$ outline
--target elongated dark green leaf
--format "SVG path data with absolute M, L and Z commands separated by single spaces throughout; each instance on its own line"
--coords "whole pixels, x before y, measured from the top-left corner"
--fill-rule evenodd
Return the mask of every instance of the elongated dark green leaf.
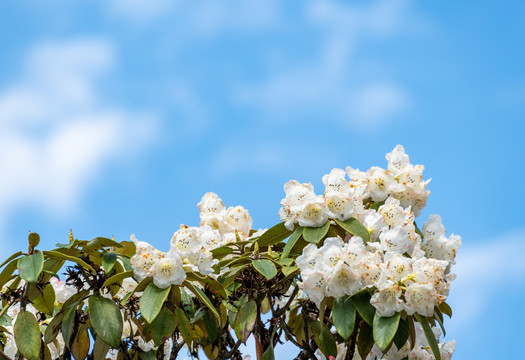
M 46 344 L 48 344 L 54 341 L 59 333 L 65 313 L 64 311 L 61 311 L 53 317 L 53 318 L 50 322 L 45 331 L 44 338 Z
M 439 305 L 438 306 L 442 313 L 448 315 L 450 319 L 452 316 L 452 310 L 449 305 L 445 302 L 444 302 Z
M 397 349 L 401 349 L 406 343 L 409 337 L 409 325 L 407 320 L 401 319 L 400 320 L 399 325 L 396 333 L 393 340 L 395 345 Z
M 71 306 L 65 309 L 61 329 L 62 327 L 62 332 L 65 344 L 69 349 L 71 344 L 74 325 L 76 309 L 76 304 L 73 306 Z
M 334 300 L 333 307 L 333 320 L 337 331 L 345 341 L 350 337 L 354 330 L 356 318 L 356 310 L 349 296 L 344 296 Z
M 207 312 L 203 317 L 203 322 L 204 320 L 205 327 L 210 343 L 212 344 L 217 340 L 218 334 L 218 328 L 216 320 L 210 313 L 211 312 Z
M 100 337 L 105 343 L 115 348 L 119 348 L 123 327 L 123 320 L 118 306 L 111 300 L 98 295 L 92 295 L 88 301 L 88 306 L 91 323 L 95 331 L 96 335 Z
M 157 346 L 160 344 L 164 338 L 167 338 L 171 336 L 175 330 L 177 322 L 176 318 L 172 311 L 165 308 L 163 308 L 153 322 L 152 322 L 150 327 L 151 331 L 151 336 Z
M 381 317 L 376 313 L 374 317 L 373 326 L 373 337 L 375 342 L 379 348 L 383 351 L 385 351 L 392 341 L 397 331 L 399 323 L 400 317 L 400 313 L 396 313 L 390 317 Z
M 117 260 L 117 253 L 114 251 L 110 251 L 103 255 L 102 265 L 106 274 L 110 274 L 110 273 L 114 266 Z
M 186 281 L 185 280 L 184 284 L 187 288 L 195 294 L 212 313 L 217 319 L 220 323 L 221 319 L 220 316 L 213 304 L 204 292 L 199 288 L 194 286 L 190 283 Z
M 38 360 L 41 346 L 41 336 L 37 321 L 33 314 L 23 310 L 18 315 L 14 327 L 15 342 L 20 353 L 29 360 Z
M 37 251 L 32 255 L 22 257 L 18 261 L 18 267 L 20 270 L 20 277 L 30 283 L 35 283 L 43 269 L 44 258 L 41 251 Z
M 1 268 L 12 260 L 18 257 L 24 253 L 21 251 L 19 251 L 12 255 L 3 262 L 0 264 L 0 268 Z
M 433 353 L 436 360 L 441 360 L 439 348 L 437 341 L 428 321 L 425 316 L 420 316 L 420 315 L 416 313 L 415 316 L 418 321 L 422 325 L 425 335 L 426 338 L 431 348 Z
M 360 328 L 357 341 L 357 348 L 360 355 L 362 359 L 366 359 L 372 348 L 374 344 L 372 327 L 367 324 L 368 323 L 363 323 Z
M 103 287 L 106 287 L 117 282 L 119 282 L 125 279 L 133 276 L 133 272 L 132 270 L 130 271 L 122 272 L 115 275 L 109 278 L 104 282 Z
M 335 219 L 336 223 L 346 231 L 351 234 L 362 238 L 364 242 L 369 242 L 370 240 L 370 235 L 367 229 L 356 219 L 352 217 L 350 217 L 350 218 L 344 221 L 342 221 Z
M 93 272 L 96 272 L 94 268 L 81 259 L 77 257 L 65 254 L 58 251 L 50 250 L 52 251 L 44 251 L 44 255 L 53 258 L 71 261 L 76 263 L 82 267 L 86 269 L 88 269 Z
M 328 232 L 330 225 L 330 221 L 327 221 L 325 224 L 320 227 L 315 227 L 313 228 L 309 227 L 305 227 L 303 231 L 303 238 L 308 242 L 313 243 L 317 243 L 322 239 L 325 237 Z
M 152 323 L 159 313 L 170 291 L 170 287 L 163 289 L 158 288 L 154 283 L 150 283 L 144 292 L 140 300 L 140 304 L 139 304 L 142 316 L 145 318 L 148 323 Z
M 273 245 L 279 243 L 288 237 L 293 232 L 285 228 L 283 221 L 269 229 L 259 237 L 258 241 L 257 241 L 260 247 L 265 247 L 269 245 Z
M 311 324 L 311 328 L 314 335 L 314 338 L 317 345 L 326 358 L 330 356 L 337 356 L 337 348 L 335 340 L 333 336 L 326 326 L 321 326 L 320 321 L 313 321 Z
M 16 260 L 12 260 L 2 271 L 0 274 L 0 289 L 9 281 L 13 273 L 17 268 L 18 261 Z
M 192 339 L 191 334 L 191 326 L 189 321 L 186 315 L 182 309 L 177 307 L 176 310 L 177 326 L 188 348 L 191 348 Z
M 103 341 L 100 337 L 96 337 L 93 349 L 93 356 L 95 360 L 102 359 L 106 359 L 106 355 L 110 349 L 110 346 Z
M 275 266 L 270 260 L 264 259 L 260 259 L 258 260 L 254 260 L 253 259 L 252 264 L 257 271 L 267 279 L 270 280 L 277 275 L 277 270 Z
M 245 343 L 249 336 L 253 330 L 255 323 L 257 311 L 257 307 L 254 300 L 251 300 L 242 304 L 238 312 L 233 325 L 238 339 Z
M 33 304 L 35 308 L 41 312 L 51 316 L 53 315 L 55 300 L 55 293 L 53 288 L 51 284 L 47 284 L 44 288 L 42 292 L 37 298 L 33 300 Z
M 359 314 L 365 321 L 368 325 L 372 326 L 375 313 L 375 307 L 370 304 L 371 296 L 368 292 L 361 292 L 353 295 L 351 299 L 355 307 Z
M 281 259 L 287 258 L 289 255 L 294 246 L 298 240 L 303 234 L 304 228 L 302 227 L 298 227 L 291 235 L 286 243 L 281 255 Z
M 85 360 L 88 355 L 90 347 L 90 339 L 87 331 L 85 330 L 78 333 L 75 337 L 72 343 L 71 348 L 71 352 L 75 360 Z
M 442 331 L 444 337 L 445 335 L 446 337 L 446 330 L 445 330 L 442 318 L 442 315 L 440 318 L 436 312 L 435 310 L 434 312 L 434 318 L 435 320 L 439 325 Z
M 261 360 L 275 360 L 275 358 L 273 344 L 270 344 L 270 345 L 265 351 L 262 356 Z

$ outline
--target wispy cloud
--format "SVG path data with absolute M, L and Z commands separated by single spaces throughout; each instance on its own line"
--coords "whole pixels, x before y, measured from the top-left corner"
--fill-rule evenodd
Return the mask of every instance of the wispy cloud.
M 505 302 L 524 293 L 522 286 L 516 287 L 516 284 L 523 284 L 525 280 L 525 263 L 522 258 L 525 251 L 525 231 L 521 230 L 482 242 L 475 245 L 470 244 L 462 247 L 457 256 L 457 263 L 453 268 L 453 272 L 457 274 L 457 279 L 451 284 L 451 295 L 449 299 L 455 313 L 450 323 L 450 330 L 459 333 L 463 330 L 470 329 L 473 322 L 484 319 L 483 313 L 488 313 L 493 300 L 500 299 L 497 294 L 505 294 Z
M 410 94 L 404 86 L 384 74 L 388 66 L 372 56 L 364 62 L 365 47 L 377 42 L 392 38 L 409 31 L 407 25 L 415 22 L 412 18 L 408 1 L 401 0 L 387 1 L 377 1 L 361 6 L 333 1 L 323 1 L 311 0 L 306 3 L 296 25 L 308 39 L 309 46 L 317 49 L 315 55 L 296 57 L 285 48 L 281 49 L 283 54 L 287 54 L 287 59 L 274 66 L 266 78 L 257 83 L 245 83 L 236 89 L 235 98 L 241 103 L 255 108 L 270 118 L 292 121 L 298 121 L 312 113 L 316 115 L 325 114 L 326 122 L 335 118 L 337 122 L 356 124 L 366 127 L 375 126 L 394 119 L 410 106 Z M 380 78 L 373 72 L 382 73 Z
M 61 214 L 75 210 L 79 205 L 85 191 L 110 161 L 133 154 L 154 138 L 156 122 L 149 114 L 136 115 L 119 106 L 108 105 L 108 101 L 102 98 L 99 83 L 101 77 L 108 74 L 114 66 L 116 57 L 112 43 L 99 39 L 78 39 L 64 42 L 44 42 L 36 45 L 27 57 L 23 71 L 17 81 L 0 90 L 0 201 L 0 228 L 12 211 L 24 206 Z

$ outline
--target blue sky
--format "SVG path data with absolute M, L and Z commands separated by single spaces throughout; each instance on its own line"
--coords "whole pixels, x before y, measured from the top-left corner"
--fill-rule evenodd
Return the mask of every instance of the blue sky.
M 525 152 L 520 145 L 525 133 L 524 1 L 419 2 L 406 0 L 360 1 L 310 0 L 299 2 L 273 1 L 196 1 L 138 0 L 76 1 L 54 0 L 37 3 L 23 0 L 0 5 L 0 243 L 3 255 L 25 247 L 27 230 L 40 232 L 44 248 L 66 240 L 70 227 L 78 238 L 115 235 L 118 240 L 128 240 L 130 233 L 165 250 L 179 224 L 198 224 L 197 203 L 206 191 L 216 191 L 227 205 L 242 205 L 250 210 L 256 227 L 268 227 L 277 222 L 283 183 L 293 178 L 321 188 L 321 176 L 335 167 L 387 166 L 384 157 L 397 143 L 404 145 L 413 163 L 424 164 L 432 193 L 420 223 L 432 213 L 440 214 L 449 233 L 461 234 L 463 243 L 449 300 L 456 313 L 447 324 L 447 339 L 457 339 L 456 359 L 516 358 L 514 344 L 521 342 L 523 314 L 519 311 L 525 291 L 525 266 L 521 255 L 525 250 L 524 171 Z

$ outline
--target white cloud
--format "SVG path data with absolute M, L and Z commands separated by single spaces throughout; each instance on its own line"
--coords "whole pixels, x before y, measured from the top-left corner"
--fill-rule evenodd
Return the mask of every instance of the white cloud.
M 368 61 L 363 61 L 363 43 L 368 45 L 394 37 L 408 30 L 407 24 L 415 23 L 410 14 L 408 2 L 404 0 L 376 1 L 362 6 L 333 1 L 311 0 L 305 3 L 304 12 L 299 20 L 300 27 L 309 38 L 310 46 L 318 49 L 315 56 L 292 57 L 273 67 L 268 76 L 258 83 L 243 84 L 237 88 L 234 97 L 242 104 L 254 107 L 266 114 L 268 118 L 292 121 L 302 119 L 303 115 L 315 112 L 323 113 L 343 123 L 352 123 L 366 127 L 378 125 L 391 120 L 408 108 L 410 104 L 410 97 L 407 90 L 401 85 L 383 75 L 379 77 L 373 73 L 381 73 L 388 66 L 375 57 L 370 58 L 375 65 L 370 65 Z M 283 54 L 287 53 L 287 49 L 282 49 Z
M 485 241 L 477 245 L 465 245 L 459 250 L 455 265 L 452 270 L 457 274 L 457 278 L 451 285 L 451 294 L 448 301 L 452 306 L 454 314 L 450 322 L 450 327 L 454 332 L 459 333 L 463 330 L 471 327 L 474 320 L 483 318 L 483 314 L 488 312 L 489 305 L 502 290 L 506 297 L 515 296 L 519 293 L 523 294 L 522 287 L 515 288 L 515 284 L 522 284 L 525 280 L 525 263 L 522 258 L 525 251 L 525 231 L 519 231 Z M 514 289 L 509 291 L 505 289 Z
M 77 209 L 87 188 L 110 161 L 125 156 L 130 156 L 154 137 L 156 121 L 146 114 L 142 116 L 133 114 L 120 107 L 109 106 L 100 94 L 102 90 L 98 83 L 103 75 L 107 75 L 115 63 L 115 52 L 112 43 L 99 39 L 79 39 L 67 42 L 46 42 L 35 46 L 28 56 L 22 74 L 16 82 L 0 90 L 0 192 L 0 227 L 14 210 L 26 206 L 50 211 L 60 215 Z
M 176 6 L 177 1 L 167 0 L 110 0 L 105 3 L 113 14 L 129 19 L 136 22 L 149 22 L 165 15 Z

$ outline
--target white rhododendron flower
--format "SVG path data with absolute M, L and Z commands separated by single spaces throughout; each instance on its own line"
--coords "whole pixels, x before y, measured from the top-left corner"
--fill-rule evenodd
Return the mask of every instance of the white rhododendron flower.
M 247 236 L 249 235 L 252 225 L 252 219 L 247 210 L 240 206 L 235 207 L 231 207 L 227 210 L 226 215 L 226 222 L 235 230 Z
M 66 302 L 70 297 L 77 293 L 77 289 L 73 286 L 67 284 L 63 281 L 54 277 L 51 277 L 50 282 L 55 292 L 55 296 L 56 302 L 62 304 Z
M 386 154 L 385 158 L 388 160 L 388 171 L 389 171 L 395 174 L 399 173 L 402 170 L 408 165 L 410 164 L 409 157 L 405 152 L 405 148 L 401 145 L 397 145 L 392 151 L 391 153 Z
M 162 253 L 146 242 L 138 241 L 132 233 L 131 240 L 136 244 L 136 252 L 130 260 L 130 264 L 131 264 L 133 268 L 134 274 L 139 281 L 148 276 L 150 271 L 157 261 L 163 257 Z
M 400 287 L 393 282 L 389 280 L 379 280 L 376 285 L 378 291 L 374 293 L 372 297 L 370 302 L 376 309 L 378 315 L 384 317 L 389 317 L 400 311 L 404 310 L 403 304 L 403 300 L 399 297 L 401 297 L 402 291 Z
M 361 287 L 360 276 L 359 272 L 358 272 L 353 269 L 342 260 L 340 260 L 335 266 L 328 280 L 327 285 L 327 296 L 331 296 L 337 298 L 345 295 L 352 294 L 358 291 Z
M 181 285 L 186 278 L 186 274 L 183 268 L 183 264 L 181 259 L 175 251 L 171 251 L 166 254 L 166 256 L 156 262 L 153 271 L 153 281 L 157 287 L 162 288 L 166 288 L 173 284 L 174 285 Z
M 408 286 L 405 295 L 405 310 L 409 316 L 417 312 L 418 313 L 427 317 L 433 316 L 434 308 L 436 304 L 437 300 L 437 292 L 433 285 L 429 283 L 413 283 Z

